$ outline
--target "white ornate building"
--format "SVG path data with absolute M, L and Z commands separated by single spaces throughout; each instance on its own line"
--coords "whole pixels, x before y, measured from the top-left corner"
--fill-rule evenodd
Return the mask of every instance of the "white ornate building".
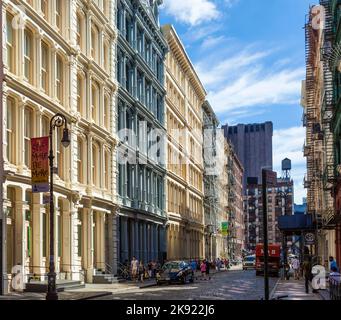
M 66 150 L 60 145 L 61 131 L 54 133 L 55 164 L 58 168 L 55 178 L 55 247 L 58 278 L 79 279 L 91 282 L 96 271 L 114 268 L 117 264 L 116 235 L 116 165 L 115 156 L 116 134 L 116 40 L 116 0 L 74 0 L 5 0 L 3 6 L 3 50 L 5 69 L 5 77 L 3 101 L 4 111 L 3 129 L 4 133 L 4 210 L 7 215 L 7 272 L 10 280 L 14 265 L 23 266 L 26 282 L 30 276 L 42 280 L 48 269 L 49 245 L 49 206 L 43 204 L 43 195 L 31 193 L 30 139 L 34 137 L 47 136 L 49 132 L 49 122 L 52 116 L 59 112 L 66 116 L 71 130 L 71 145 Z

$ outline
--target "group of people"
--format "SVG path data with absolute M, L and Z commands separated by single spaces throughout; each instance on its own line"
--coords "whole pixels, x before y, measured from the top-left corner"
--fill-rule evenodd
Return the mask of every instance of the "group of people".
M 160 267 L 160 265 L 158 261 L 150 261 L 146 266 L 142 260 L 140 261 L 137 260 L 136 257 L 133 257 L 130 264 L 130 272 L 132 280 L 136 282 L 141 281 L 139 282 L 144 282 L 144 279 L 149 278 L 155 278 L 156 276 L 157 271 Z
M 220 271 L 222 268 L 229 269 L 230 265 L 229 259 L 224 258 L 224 259 L 217 258 L 216 260 L 215 258 L 214 264 L 217 271 Z
M 313 280 L 312 267 L 313 269 L 312 260 L 310 256 L 305 258 L 303 263 L 301 264 L 298 258 L 294 257 L 291 261 L 291 266 L 294 272 L 294 276 L 295 280 L 300 280 L 300 275 L 301 277 L 302 273 L 305 280 L 305 288 L 307 295 L 309 292 L 309 282 Z M 330 275 L 332 275 L 340 272 L 339 268 L 335 259 L 331 256 L 330 258 L 329 256 L 330 268 Z

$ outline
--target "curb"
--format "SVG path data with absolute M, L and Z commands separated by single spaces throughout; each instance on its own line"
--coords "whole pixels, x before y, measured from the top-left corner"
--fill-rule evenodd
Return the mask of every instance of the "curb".
M 272 298 L 273 299 L 278 286 L 281 280 L 282 279 L 278 279 L 274 287 L 271 292 L 269 297 L 271 301 Z
M 76 299 L 76 301 L 79 300 L 90 300 L 96 298 L 104 297 L 106 296 L 110 296 L 113 294 L 110 292 L 105 292 L 98 294 L 93 294 L 95 295 L 84 298 Z

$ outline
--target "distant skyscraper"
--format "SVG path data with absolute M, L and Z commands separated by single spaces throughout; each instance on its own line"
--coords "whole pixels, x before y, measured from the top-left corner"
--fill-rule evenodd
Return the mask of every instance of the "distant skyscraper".
M 259 182 L 261 179 L 261 172 L 263 167 L 266 167 L 272 170 L 273 166 L 272 148 L 273 126 L 272 121 L 260 124 L 250 124 L 248 125 L 240 124 L 236 126 L 230 126 L 226 125 L 221 128 L 223 128 L 225 137 L 229 139 L 234 146 L 237 154 L 244 168 L 244 175 L 243 182 L 244 192 L 246 191 L 247 177 L 257 177 Z

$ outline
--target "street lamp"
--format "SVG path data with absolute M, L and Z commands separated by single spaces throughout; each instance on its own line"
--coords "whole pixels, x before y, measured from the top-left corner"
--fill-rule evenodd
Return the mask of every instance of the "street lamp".
M 67 118 L 62 114 L 58 113 L 53 116 L 50 122 L 49 140 L 50 144 L 49 149 L 49 155 L 50 177 L 50 202 L 49 200 L 50 208 L 50 248 L 49 263 L 48 284 L 48 288 L 46 298 L 46 300 L 58 300 L 58 297 L 56 285 L 55 260 L 54 249 L 54 206 L 53 183 L 54 165 L 53 142 L 53 130 L 56 128 L 61 128 L 64 124 L 63 135 L 61 140 L 61 144 L 66 148 L 70 145 L 70 141 L 69 130 L 67 127 Z

